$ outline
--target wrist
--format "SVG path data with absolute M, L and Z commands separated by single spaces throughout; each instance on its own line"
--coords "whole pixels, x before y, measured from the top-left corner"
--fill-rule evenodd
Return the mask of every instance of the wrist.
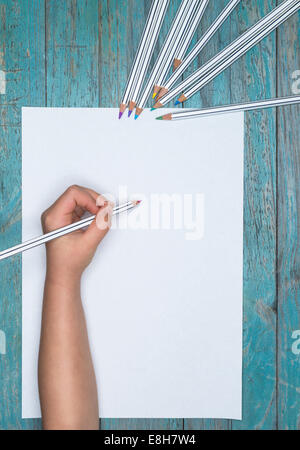
M 57 270 L 53 268 L 48 266 L 47 268 L 46 275 L 45 284 L 58 287 L 69 290 L 80 289 L 81 277 L 81 273 L 69 270 Z
M 54 307 L 56 311 L 64 311 L 66 307 L 73 307 L 70 305 L 81 303 L 81 299 L 80 290 L 81 290 L 80 283 L 81 277 L 72 277 L 56 273 L 56 272 L 51 270 L 47 270 L 44 288 L 44 305 L 53 305 L 50 307 Z

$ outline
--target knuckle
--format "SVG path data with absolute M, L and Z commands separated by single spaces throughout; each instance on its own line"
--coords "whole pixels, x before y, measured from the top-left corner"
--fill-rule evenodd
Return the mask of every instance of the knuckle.
M 48 210 L 45 210 L 41 215 L 41 220 L 42 224 L 44 224 L 48 213 Z
M 96 204 L 99 206 L 103 206 L 107 201 L 106 197 L 101 194 L 99 194 L 96 200 Z
M 47 210 L 43 212 L 41 216 L 41 220 L 43 227 L 45 230 L 50 229 L 53 223 L 53 219 L 51 213 L 50 214 L 49 210 Z
M 72 193 L 78 190 L 79 186 L 78 188 L 78 185 L 74 184 L 68 187 L 67 192 L 71 192 Z

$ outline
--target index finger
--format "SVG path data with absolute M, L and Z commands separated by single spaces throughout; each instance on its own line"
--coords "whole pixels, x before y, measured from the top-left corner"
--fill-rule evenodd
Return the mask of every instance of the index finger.
M 90 212 L 92 214 L 97 214 L 98 210 L 95 199 L 93 197 L 88 191 L 76 185 L 72 185 L 59 197 L 53 205 L 52 208 L 59 209 L 61 214 L 66 215 L 72 214 L 76 207 L 80 206 L 79 207 Z

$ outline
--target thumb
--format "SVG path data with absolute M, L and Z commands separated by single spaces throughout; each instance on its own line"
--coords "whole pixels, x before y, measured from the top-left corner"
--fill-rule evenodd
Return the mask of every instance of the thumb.
M 111 226 L 111 220 L 113 212 L 113 204 L 108 202 L 107 206 L 101 208 L 97 214 L 95 219 L 89 227 L 85 233 L 85 237 L 87 244 L 92 246 L 96 248 L 105 236 L 109 230 Z

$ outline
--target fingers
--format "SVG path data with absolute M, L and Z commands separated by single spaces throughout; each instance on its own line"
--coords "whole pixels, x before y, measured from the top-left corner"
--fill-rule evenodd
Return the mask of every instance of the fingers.
M 111 219 L 113 212 L 113 203 L 107 201 L 105 197 L 90 189 L 75 185 L 67 189 L 43 215 L 42 219 L 44 231 L 50 231 L 73 222 L 79 221 L 86 210 L 92 214 L 96 215 L 96 219 L 91 225 L 83 234 L 86 244 L 96 248 L 111 226 Z
M 93 198 L 90 193 L 89 193 L 79 186 L 73 185 L 68 188 L 55 202 L 49 209 L 47 213 L 56 214 L 63 216 L 72 215 L 75 210 L 77 210 L 76 213 L 81 210 L 86 210 L 92 213 L 92 214 L 96 214 L 98 211 L 95 200 Z
M 109 201 L 106 206 L 102 206 L 97 214 L 96 218 L 85 233 L 85 238 L 87 241 L 88 245 L 93 245 L 91 246 L 97 247 L 103 238 L 107 233 L 111 225 L 111 220 L 113 213 L 113 209 L 114 205 Z
M 78 206 L 76 206 L 76 207 L 72 214 L 73 221 L 75 222 L 81 219 L 84 213 L 84 209 Z
M 97 227 L 100 231 L 103 230 L 110 228 L 111 224 L 111 216 L 112 218 L 114 204 L 112 202 L 108 202 L 105 206 L 100 209 L 96 217 L 96 223 Z
M 84 209 L 79 206 L 76 206 L 76 207 L 74 211 L 75 214 L 79 217 L 81 217 L 84 213 L 85 212 Z
M 101 195 L 95 191 L 89 188 L 82 187 L 82 189 L 84 189 L 88 192 L 89 192 L 92 197 L 96 200 L 96 204 L 98 207 L 105 206 L 105 205 L 108 201 L 108 200 L 105 196 Z
M 95 216 L 99 210 L 99 206 L 103 206 L 105 205 L 105 198 L 94 191 L 77 185 L 72 185 L 55 201 L 55 203 L 43 213 L 42 218 L 43 227 L 45 231 L 51 231 L 58 227 L 67 225 L 75 221 L 79 220 L 85 211 L 88 211 Z M 96 203 L 97 198 L 99 205 L 98 207 Z
M 96 205 L 99 207 L 105 206 L 107 204 L 107 200 L 104 196 L 100 195 L 98 195 L 96 201 Z
M 93 200 L 97 200 L 97 198 L 99 195 L 99 193 L 92 189 L 84 187 L 81 188 L 84 189 L 95 199 Z
M 79 211 L 83 214 L 85 210 L 89 211 L 93 214 L 97 213 L 99 207 L 103 206 L 107 203 L 107 199 L 102 195 L 91 189 L 82 186 L 74 185 L 69 188 L 66 192 L 70 191 L 73 195 L 76 202 L 76 214 L 79 215 L 78 212 Z M 95 208 L 95 204 L 98 207 L 98 208 Z M 92 203 L 91 201 L 92 198 Z M 88 208 L 93 208 L 91 209 Z
M 66 213 L 74 211 L 76 207 L 79 207 L 81 210 L 88 211 L 92 214 L 96 214 L 98 211 L 95 200 L 91 194 L 85 189 L 79 186 L 74 185 L 67 189 L 65 193 L 61 198 L 65 208 L 66 208 Z

